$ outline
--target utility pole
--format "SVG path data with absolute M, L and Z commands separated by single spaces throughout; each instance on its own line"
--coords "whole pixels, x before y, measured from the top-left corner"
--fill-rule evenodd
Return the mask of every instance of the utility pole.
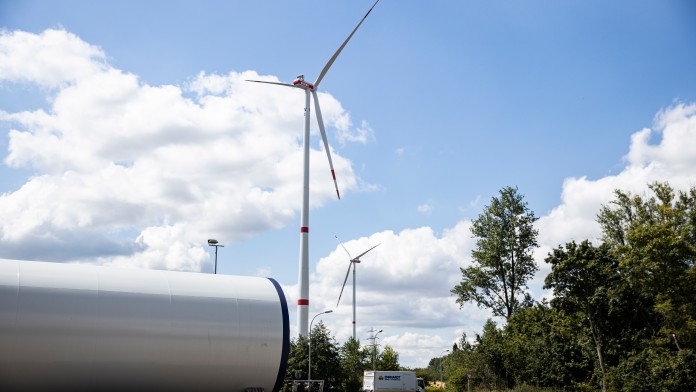
M 384 331 L 382 330 L 377 331 L 372 328 L 372 329 L 368 331 L 369 333 L 370 331 L 371 335 L 369 339 L 370 340 L 372 341 L 373 353 L 373 371 L 376 371 L 376 360 L 377 346 L 376 342 L 377 336 L 380 333 Z

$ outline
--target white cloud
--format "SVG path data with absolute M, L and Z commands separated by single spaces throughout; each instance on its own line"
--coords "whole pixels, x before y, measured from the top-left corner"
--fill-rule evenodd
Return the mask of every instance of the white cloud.
M 137 76 L 107 65 L 104 51 L 63 30 L 48 30 L 42 33 L 2 32 L 0 36 L 0 83 L 31 83 L 45 88 L 48 109 L 10 113 L 0 111 L 0 121 L 10 124 L 8 153 L 4 163 L 13 168 L 28 168 L 38 173 L 17 190 L 0 196 L 0 257 L 76 261 L 100 255 L 99 263 L 131 264 L 156 268 L 195 270 L 211 267 L 202 241 L 212 235 L 233 240 L 285 225 L 296 215 L 301 192 L 301 96 L 294 90 L 248 83 L 244 79 L 277 79 L 250 71 L 223 75 L 200 73 L 184 86 L 144 84 Z M 336 198 L 323 148 L 311 148 L 311 200 L 314 208 Z M 326 124 L 344 133 L 362 133 L 362 129 L 352 130 L 350 118 L 338 101 L 326 93 L 319 95 Z M 342 193 L 356 189 L 358 181 L 348 160 L 332 150 L 332 158 Z M 42 239 L 45 246 L 27 248 L 25 244 Z M 89 245 L 83 244 L 85 238 L 98 238 Z
M 179 223 L 172 225 L 149 227 L 144 229 L 136 241 L 140 245 L 142 250 L 137 257 L 127 256 L 119 256 L 102 260 L 103 264 L 129 265 L 148 268 L 191 271 L 200 269 L 203 264 L 210 263 L 207 252 L 198 244 L 187 241 L 191 236 L 187 232 L 188 228 L 186 223 Z
M 632 135 L 631 149 L 626 157 L 630 166 L 644 168 L 648 174 L 658 175 L 663 174 L 665 169 L 672 174 L 690 177 L 696 164 L 696 104 L 686 104 L 680 103 L 659 112 L 656 117 L 654 123 L 655 130 L 645 129 Z M 660 144 L 650 145 L 650 138 L 656 134 L 661 135 Z M 651 166 L 655 167 L 647 170 Z
M 272 275 L 272 268 L 270 267 L 262 267 L 256 269 L 256 273 L 255 276 L 260 277 L 268 277 Z
M 45 88 L 57 88 L 85 77 L 105 71 L 108 67 L 105 63 L 105 55 L 100 48 L 86 43 L 74 34 L 59 30 L 49 29 L 38 35 L 22 31 L 0 32 L 0 81 L 33 83 Z
M 375 245 L 379 246 L 361 258 L 362 262 L 357 265 L 357 321 L 358 337 L 363 344 L 367 344 L 368 330 L 373 326 L 384 331 L 380 338 L 399 352 L 401 363 L 412 366 L 424 366 L 430 358 L 426 354 L 432 351 L 450 347 L 460 337 L 452 335 L 451 329 L 466 327 L 470 336 L 487 317 L 487 312 L 468 304 L 461 311 L 450 293 L 451 289 L 461 278 L 459 267 L 468 265 L 473 242 L 470 233 L 470 222 L 462 221 L 438 236 L 428 227 L 404 230 L 398 233 L 387 231 L 376 233 L 369 236 L 346 242 L 345 246 L 354 256 Z M 322 318 L 340 342 L 352 335 L 352 277 L 349 277 L 340 305 L 335 307 L 348 266 L 348 260 L 343 249 L 337 246 L 335 250 L 318 262 L 315 273 L 310 277 L 312 309 L 335 309 L 334 314 Z M 286 289 L 291 293 L 295 293 L 296 287 Z
M 374 140 L 374 132 L 367 122 L 363 121 L 360 127 L 354 129 L 348 126 L 340 128 L 337 125 L 338 132 L 337 136 L 340 144 L 344 144 L 347 142 L 358 142 L 364 144 L 370 141 Z
M 429 203 L 425 203 L 420 205 L 417 207 L 418 214 L 419 213 L 423 215 L 429 215 L 432 211 L 432 207 Z

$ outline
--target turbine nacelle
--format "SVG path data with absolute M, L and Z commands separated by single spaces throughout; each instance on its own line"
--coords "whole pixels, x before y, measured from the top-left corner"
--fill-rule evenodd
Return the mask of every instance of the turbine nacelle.
M 314 91 L 316 90 L 315 86 L 311 84 L 306 82 L 304 79 L 304 75 L 300 75 L 293 81 L 293 85 L 297 87 L 302 88 L 306 90 Z

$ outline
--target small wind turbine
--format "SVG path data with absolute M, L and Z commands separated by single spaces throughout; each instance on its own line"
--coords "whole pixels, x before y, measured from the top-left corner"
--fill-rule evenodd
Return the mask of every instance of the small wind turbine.
M 360 258 L 366 254 L 373 249 L 380 245 L 380 243 L 370 248 L 353 259 L 350 254 L 345 247 L 340 241 L 337 236 L 335 236 L 341 246 L 345 251 L 348 255 L 349 259 L 349 266 L 347 272 L 337 303 L 337 308 L 338 306 L 344 289 L 352 266 L 353 268 L 353 318 L 352 322 L 353 328 L 353 339 L 356 339 L 356 267 L 354 264 L 361 263 Z
M 252 82 L 278 85 L 305 90 L 305 111 L 303 145 L 304 151 L 303 196 L 300 233 L 301 233 L 299 271 L 298 322 L 299 336 L 307 336 L 308 330 L 309 284 L 308 248 L 309 216 L 309 149 L 310 127 L 310 93 L 313 97 L 316 109 L 318 124 L 328 160 L 337 195 L 340 200 L 340 195 L 337 184 L 329 147 L 317 95 L 317 89 L 320 83 L 336 59 L 349 41 L 379 1 L 377 0 L 368 11 L 348 37 L 328 61 L 313 84 L 306 82 L 303 75 L 299 75 L 293 84 L 258 80 L 246 80 Z

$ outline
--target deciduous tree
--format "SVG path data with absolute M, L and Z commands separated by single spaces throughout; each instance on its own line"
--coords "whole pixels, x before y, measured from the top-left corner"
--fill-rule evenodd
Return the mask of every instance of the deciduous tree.
M 368 352 L 365 348 L 361 348 L 359 341 L 350 337 L 340 348 L 341 365 L 345 373 L 345 377 L 343 385 L 345 392 L 358 392 L 362 389 L 363 373 L 365 369 L 372 368 L 368 361 Z
M 388 371 L 396 371 L 400 370 L 399 359 L 399 355 L 390 345 L 386 345 L 383 350 L 379 355 L 377 362 L 377 370 Z
M 491 202 L 473 222 L 471 230 L 476 240 L 476 246 L 472 252 L 473 266 L 461 269 L 463 280 L 450 291 L 457 296 L 456 302 L 462 306 L 468 302 L 474 302 L 480 307 L 489 308 L 494 315 L 508 319 L 518 308 L 532 304 L 531 296 L 525 291 L 527 282 L 539 269 L 534 261 L 532 252 L 537 246 L 537 231 L 532 226 L 537 219 L 529 208 L 517 188 L 506 187 L 501 190 L 499 197 L 493 197 Z
M 680 350 L 684 347 L 696 348 L 696 302 L 694 292 L 696 285 L 696 272 L 693 265 L 696 260 L 696 188 L 691 188 L 689 192 L 681 192 L 677 195 L 669 184 L 656 182 L 648 186 L 653 194 L 650 198 L 615 190 L 616 199 L 608 206 L 603 206 L 597 218 L 602 228 L 605 242 L 611 246 L 618 260 L 622 276 L 634 289 L 657 318 L 652 326 L 663 337 L 671 341 L 674 348 Z
M 607 366 L 605 358 L 605 354 L 610 334 L 615 322 L 611 307 L 612 302 L 618 302 L 615 294 L 620 284 L 620 275 L 618 271 L 618 263 L 610 254 L 610 247 L 603 245 L 597 248 L 588 241 L 584 241 L 579 245 L 574 242 L 569 243 L 552 251 L 545 261 L 552 265 L 552 272 L 546 277 L 544 288 L 554 290 L 552 305 L 560 311 L 571 316 L 578 315 L 594 344 L 597 357 L 597 361 L 602 377 L 601 383 L 603 392 L 607 390 Z
M 321 322 L 315 325 L 310 334 L 312 340 L 311 353 L 311 367 L 312 365 L 311 378 L 314 380 L 325 380 L 325 390 L 341 390 L 345 375 L 342 368 L 337 344 L 324 324 Z M 290 351 L 288 361 L 288 366 L 285 379 L 286 383 L 285 388 L 287 388 L 296 374 L 300 374 L 300 379 L 306 379 L 308 376 L 309 354 L 309 344 L 308 337 L 300 336 L 291 341 Z

